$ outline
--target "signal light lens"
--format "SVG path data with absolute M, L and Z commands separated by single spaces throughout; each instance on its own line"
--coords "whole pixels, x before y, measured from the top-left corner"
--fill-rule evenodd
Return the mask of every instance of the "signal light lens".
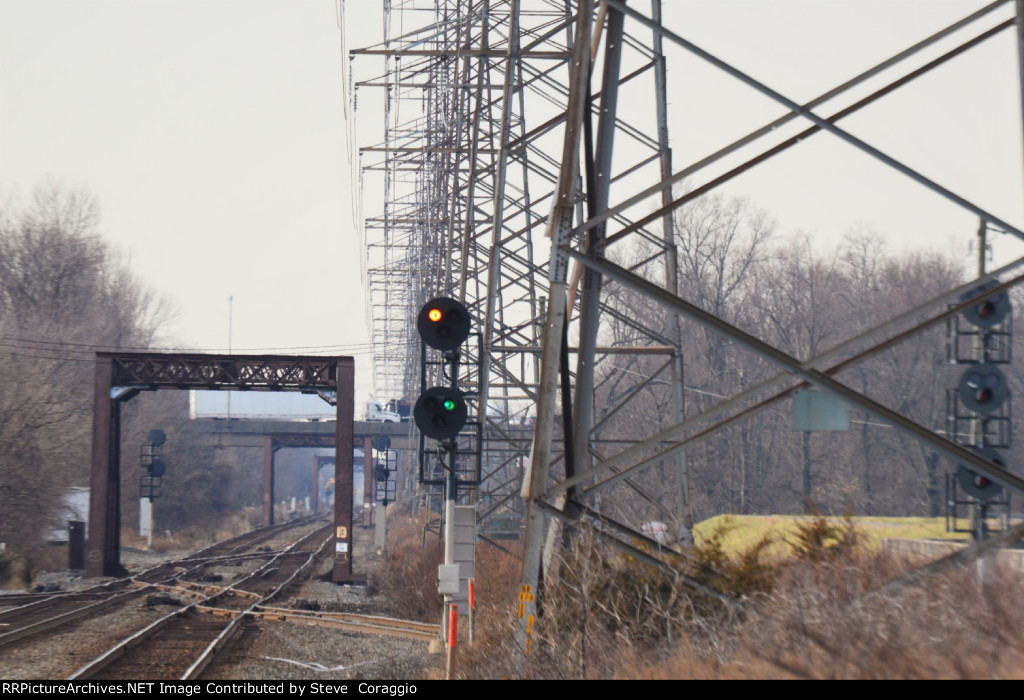
M 957 467 L 956 475 L 958 483 L 966 494 L 982 501 L 988 501 L 997 498 L 1002 491 L 1002 486 L 988 477 L 974 471 L 961 463 Z M 1002 456 L 991 447 L 970 447 L 971 450 L 981 457 L 989 460 L 1002 469 L 1006 469 L 1006 463 Z
M 467 421 L 468 415 L 467 404 L 458 390 L 448 387 L 433 387 L 425 391 L 418 399 L 413 412 L 416 425 L 424 436 L 438 440 L 450 440 L 456 438 Z
M 469 313 L 465 306 L 456 300 L 448 297 L 439 297 L 429 301 L 421 307 L 417 314 L 416 325 L 418 333 L 426 345 L 442 352 L 455 351 L 466 340 L 470 332 L 471 320 Z
M 973 326 L 984 329 L 992 328 L 1000 324 L 1009 316 L 1011 309 L 1010 299 L 1004 291 L 985 297 L 987 291 L 999 284 L 997 280 L 991 280 L 962 295 L 960 300 L 965 301 L 978 298 L 978 303 L 964 311 L 964 318 Z
M 1005 377 L 995 364 L 985 363 L 979 363 L 968 368 L 961 377 L 957 390 L 960 401 L 964 407 L 973 412 L 988 415 L 994 413 L 1005 403 L 1009 396 L 1009 390 Z

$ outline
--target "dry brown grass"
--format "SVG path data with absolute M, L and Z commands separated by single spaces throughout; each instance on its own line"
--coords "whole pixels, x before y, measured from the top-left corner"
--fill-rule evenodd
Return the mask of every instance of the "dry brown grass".
M 869 591 L 891 578 L 897 564 L 875 557 L 858 560 L 843 559 L 825 563 L 803 563 L 784 570 L 771 596 L 754 607 L 742 627 L 745 652 L 797 677 L 821 679 L 846 678 L 860 679 L 1001 678 L 1022 676 L 1024 643 L 1018 634 L 1024 615 L 1014 600 L 1021 576 L 1004 571 L 994 573 L 987 585 L 978 585 L 973 569 L 935 576 L 884 595 L 869 595 Z
M 154 529 L 152 546 L 132 528 L 121 528 L 120 541 L 122 546 L 149 550 L 162 553 L 180 550 L 190 551 L 203 548 L 220 541 L 251 531 L 262 516 L 256 508 L 251 507 L 224 515 L 208 516 L 201 523 L 172 532 L 157 525 Z
M 510 653 L 511 633 L 513 620 L 512 616 L 521 575 L 521 548 L 519 543 L 502 543 L 510 551 L 505 551 L 482 541 L 477 547 L 476 578 L 475 583 L 476 599 L 474 644 L 468 645 L 468 620 L 460 618 L 459 677 L 479 679 L 490 678 L 512 678 L 515 674 L 514 663 L 515 655 Z
M 440 619 L 442 599 L 437 592 L 437 567 L 443 560 L 443 546 L 436 536 L 424 537 L 422 525 L 407 518 L 394 517 L 389 513 L 388 534 L 389 545 L 383 560 L 370 574 L 368 583 L 373 590 L 388 597 L 394 603 L 394 615 L 405 619 L 436 622 Z
M 803 540 L 809 546 L 799 558 L 776 564 L 769 591 L 745 596 L 743 614 L 714 626 L 717 635 L 700 635 L 680 641 L 663 659 L 651 661 L 651 652 L 624 654 L 616 678 L 767 678 L 862 679 L 1015 678 L 1024 676 L 1024 639 L 1016 632 L 1024 621 L 1024 611 L 1015 603 L 1015 592 L 1022 583 L 1020 574 L 995 570 L 985 585 L 978 585 L 974 569 L 929 578 L 877 596 L 871 592 L 907 569 L 904 563 L 852 547 L 857 536 L 852 530 L 838 539 L 817 537 L 825 532 L 820 530 Z M 813 544 L 827 541 L 833 544 L 822 548 Z
M 15 555 L 9 551 L 0 555 L 0 590 L 20 590 L 30 588 L 39 574 L 53 571 L 66 570 L 68 565 L 68 544 L 43 543 L 28 553 L 21 555 Z
M 849 524 L 810 521 L 795 541 L 796 556 L 783 560 L 766 558 L 763 544 L 738 557 L 722 558 L 720 548 L 710 546 L 696 553 L 693 575 L 703 570 L 704 580 L 718 585 L 741 601 L 740 612 L 733 612 L 685 588 L 679 581 L 602 547 L 584 532 L 565 552 L 556 585 L 548 585 L 534 636 L 533 654 L 518 667 L 514 619 L 515 586 L 504 586 L 510 597 L 480 611 L 478 645 L 460 649 L 460 677 L 473 678 L 653 679 L 849 679 L 1024 678 L 1024 610 L 1015 603 L 1022 576 L 1005 571 L 994 571 L 984 586 L 978 585 L 973 569 L 927 579 L 878 596 L 870 592 L 906 571 L 907 565 L 857 547 L 858 533 Z M 518 582 L 517 561 L 504 564 L 507 578 Z

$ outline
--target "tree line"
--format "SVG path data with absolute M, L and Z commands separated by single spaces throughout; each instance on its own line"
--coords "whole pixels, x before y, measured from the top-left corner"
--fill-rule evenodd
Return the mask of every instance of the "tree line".
M 124 257 L 101 237 L 98 202 L 91 195 L 49 183 L 37 187 L 27 199 L 9 197 L 0 206 L 0 514 L 0 540 L 13 552 L 32 552 L 53 522 L 66 487 L 89 485 L 94 353 L 98 350 L 145 350 L 163 342 L 174 306 L 139 280 Z M 678 210 L 672 226 L 681 296 L 802 360 L 963 283 L 968 265 L 950 250 L 894 250 L 878 232 L 853 230 L 838 245 L 824 246 L 805 233 L 781 236 L 773 218 L 748 200 L 710 195 Z M 952 467 L 925 446 L 856 409 L 848 432 L 808 433 L 793 430 L 790 401 L 783 401 L 737 421 L 688 447 L 686 455 L 695 520 L 723 513 L 791 513 L 809 510 L 895 515 L 941 515 L 944 479 Z M 260 458 L 199 445 L 197 429 L 189 421 L 184 391 L 142 395 L 125 405 L 122 442 L 123 520 L 129 525 L 137 509 L 138 447 L 152 427 L 167 431 L 168 488 L 157 506 L 158 526 L 175 528 L 198 522 L 208 514 L 223 514 L 259 502 Z M 946 328 L 940 324 L 839 373 L 838 380 L 935 431 L 946 430 L 946 394 L 963 370 L 946 363 Z M 685 414 L 692 416 L 777 373 L 779 369 L 719 334 L 682 320 Z M 606 417 L 600 437 L 613 440 L 648 435 L 675 422 L 673 391 L 664 373 L 635 395 L 636 378 L 653 376 L 664 359 L 634 354 L 599 365 L 596 420 L 601 421 L 626 396 L 629 408 Z M 602 344 L 639 345 L 651 342 L 650 328 L 666 339 L 674 333 L 674 319 L 652 302 L 618 285 L 606 285 L 604 303 L 618 314 L 602 328 Z M 637 489 L 603 496 L 602 507 L 629 510 L 643 519 L 666 519 L 666 498 L 636 498 Z M 664 279 L 663 259 L 652 242 L 614 253 L 619 261 L 651 279 Z M 642 494 L 673 493 L 674 467 L 668 460 L 633 480 Z M 1014 389 L 1021 389 L 1021 372 L 1005 368 Z M 1016 450 L 1006 460 L 1014 468 Z
M 0 204 L 0 515 L 0 541 L 5 547 L 0 568 L 10 570 L 12 562 L 20 562 L 28 572 L 45 551 L 44 542 L 53 530 L 67 527 L 62 501 L 69 488 L 89 486 L 95 353 L 99 351 L 144 351 L 169 342 L 165 335 L 176 314 L 173 302 L 148 287 L 133 271 L 129 260 L 102 237 L 99 204 L 93 194 L 44 181 L 26 197 L 9 194 Z M 211 515 L 259 502 L 260 464 L 246 465 L 231 451 L 198 446 L 198 430 L 189 422 L 187 392 L 146 392 L 124 405 L 122 428 L 122 530 L 131 531 L 137 521 L 141 447 L 149 430 L 160 427 L 169 435 L 163 454 L 169 466 L 163 497 L 156 506 L 157 527 L 177 529 Z
M 771 216 L 747 199 L 708 195 L 681 208 L 673 219 L 673 243 L 677 252 L 680 296 L 794 357 L 803 361 L 966 282 L 968 268 L 976 266 L 962 252 L 945 249 L 897 250 L 887 245 L 884 236 L 865 227 L 848 232 L 838 244 L 825 245 L 806 232 L 782 236 Z M 726 512 L 749 514 L 819 512 L 932 517 L 944 514 L 945 475 L 956 468 L 928 447 L 861 410 L 851 407 L 848 432 L 806 432 L 793 429 L 792 400 L 784 400 L 744 417 L 690 445 L 686 452 L 695 520 Z M 947 431 L 947 390 L 955 387 L 964 367 L 947 362 L 947 326 L 939 323 L 843 370 L 835 377 L 853 389 L 941 434 Z M 683 318 L 681 328 L 686 416 L 693 416 L 780 372 L 780 368 L 743 348 L 725 336 Z M 607 344 L 651 344 L 650 327 L 665 337 L 672 335 L 671 317 L 659 306 L 620 285 L 606 285 L 605 302 L 620 313 L 603 330 Z M 676 422 L 671 389 L 664 373 L 605 426 L 603 437 L 649 435 Z M 598 405 L 610 410 L 643 377 L 653 376 L 661 361 L 640 355 L 606 364 L 598 383 Z M 604 498 L 604 502 L 649 520 L 666 518 L 664 499 L 637 498 L 635 493 L 664 493 L 675 478 L 674 466 L 666 462 L 636 480 L 641 489 Z M 642 242 L 616 254 L 618 262 L 653 280 L 664 279 L 664 260 L 655 243 Z M 1003 367 L 1013 390 L 1020 390 L 1022 375 L 1012 364 Z M 1009 451 L 1006 462 L 1014 469 L 1016 450 Z

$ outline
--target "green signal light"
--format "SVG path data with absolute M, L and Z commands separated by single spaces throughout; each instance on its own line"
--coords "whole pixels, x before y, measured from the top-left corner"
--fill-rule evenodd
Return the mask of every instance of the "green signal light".
M 443 403 L 444 409 L 448 411 L 453 411 L 456 407 L 456 402 L 451 399 L 446 399 Z

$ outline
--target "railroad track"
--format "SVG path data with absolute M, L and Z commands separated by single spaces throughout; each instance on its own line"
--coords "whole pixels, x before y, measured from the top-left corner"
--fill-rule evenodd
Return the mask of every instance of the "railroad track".
M 326 525 L 304 537 L 284 551 L 277 553 L 259 568 L 229 586 L 199 600 L 182 606 L 120 642 L 73 673 L 69 678 L 73 680 L 96 679 L 149 680 L 196 679 L 218 652 L 239 632 L 246 616 L 271 601 L 285 589 L 315 567 L 319 559 L 330 554 L 329 546 L 333 540 L 333 527 Z
M 10 595 L 0 598 L 0 604 L 17 604 L 0 612 L 0 648 L 41 633 L 50 632 L 74 622 L 100 613 L 109 608 L 159 593 L 172 593 L 200 599 L 222 591 L 223 587 L 204 586 L 199 580 L 207 566 L 217 564 L 241 562 L 252 559 L 270 559 L 274 552 L 242 553 L 247 548 L 251 548 L 298 527 L 308 526 L 317 520 L 314 516 L 275 526 L 266 526 L 215 544 L 180 560 L 167 562 L 132 576 L 106 582 L 85 590 Z
M 297 610 L 258 605 L 247 614 L 251 616 L 269 620 L 284 621 L 302 624 L 333 627 L 349 631 L 398 637 L 427 642 L 438 639 L 440 632 L 440 625 L 380 616 L 341 612 L 328 612 Z
M 229 539 L 217 542 L 179 561 L 186 562 L 210 561 L 232 556 L 290 530 L 310 525 L 323 517 L 319 515 L 313 515 L 302 518 L 298 518 L 282 524 L 263 526 Z

